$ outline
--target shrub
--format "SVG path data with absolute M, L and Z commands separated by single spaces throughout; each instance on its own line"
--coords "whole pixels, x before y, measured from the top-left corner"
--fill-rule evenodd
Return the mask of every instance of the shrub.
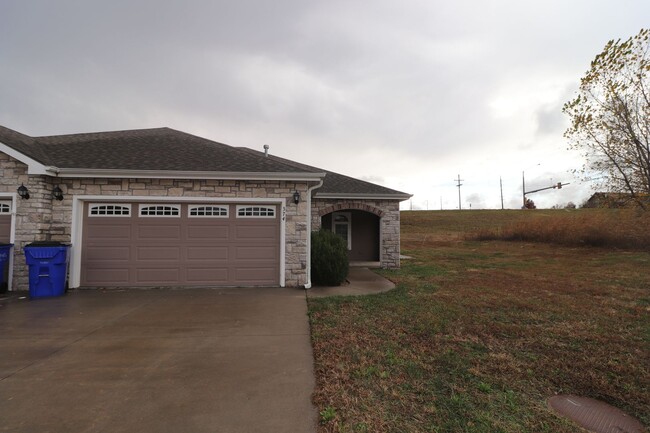
M 528 209 L 536 209 L 536 206 L 533 200 L 526 198 L 525 203 L 525 204 L 523 207 L 523 208 Z
M 347 254 L 347 247 L 344 240 L 339 236 L 332 232 L 324 230 L 311 233 L 311 266 L 312 282 L 317 285 L 332 286 L 337 286 L 344 282 L 347 276 L 349 264 Z

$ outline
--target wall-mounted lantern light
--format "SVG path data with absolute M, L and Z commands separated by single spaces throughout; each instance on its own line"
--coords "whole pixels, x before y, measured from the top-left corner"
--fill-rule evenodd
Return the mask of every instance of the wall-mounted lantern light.
M 17 192 L 19 196 L 23 199 L 29 199 L 30 197 L 29 191 L 28 191 L 27 187 L 24 186 L 24 184 L 21 184 L 21 186 L 17 188 Z
M 52 191 L 52 197 L 55 199 L 60 201 L 63 200 L 63 192 L 59 186 L 55 186 L 53 190 Z
M 300 193 L 297 191 L 295 191 L 293 195 L 293 200 L 295 204 L 298 204 L 300 201 Z

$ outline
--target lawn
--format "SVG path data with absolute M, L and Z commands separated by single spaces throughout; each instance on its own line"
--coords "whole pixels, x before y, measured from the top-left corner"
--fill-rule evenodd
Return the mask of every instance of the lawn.
M 604 400 L 650 425 L 650 251 L 503 241 L 474 241 L 475 234 L 541 218 L 566 218 L 566 211 L 402 211 L 402 253 L 413 257 L 402 262 L 402 269 L 380 272 L 397 284 L 396 290 L 376 296 L 309 299 L 317 385 L 313 399 L 320 412 L 320 432 L 582 432 L 580 428 L 554 414 L 547 406 L 546 398 L 558 393 L 570 393 Z

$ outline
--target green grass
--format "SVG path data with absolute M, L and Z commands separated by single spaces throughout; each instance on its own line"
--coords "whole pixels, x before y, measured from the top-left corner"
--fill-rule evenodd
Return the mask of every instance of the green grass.
M 321 412 L 327 411 L 327 421 L 321 417 L 319 432 L 579 432 L 577 427 L 548 410 L 545 399 L 556 393 L 572 393 L 601 399 L 624 410 L 648 424 L 650 420 L 650 381 L 647 361 L 650 357 L 650 298 L 649 253 L 496 241 L 480 242 L 464 240 L 478 226 L 497 227 L 532 214 L 528 212 L 458 211 L 454 212 L 402 212 L 402 248 L 413 260 L 403 261 L 402 269 L 380 271 L 398 285 L 395 290 L 374 296 L 309 299 L 317 385 L 313 400 Z

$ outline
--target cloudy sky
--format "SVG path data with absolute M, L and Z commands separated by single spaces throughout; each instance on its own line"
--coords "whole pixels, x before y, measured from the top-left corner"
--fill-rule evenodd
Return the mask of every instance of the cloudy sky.
M 501 208 L 499 182 L 502 178 L 505 208 L 520 207 L 523 170 L 528 191 L 561 181 L 572 183 L 561 190 L 550 190 L 530 196 L 541 207 L 583 201 L 590 193 L 590 185 L 574 179 L 569 170 L 581 167 L 582 160 L 568 151 L 562 134 L 568 123 L 560 108 L 571 98 L 589 64 L 609 39 L 628 38 L 650 24 L 649 0 L 420 0 L 282 0 L 266 1 L 178 0 L 0 0 L 0 121 L 2 125 L 33 136 L 166 126 L 232 145 L 259 149 L 268 143 L 273 154 L 385 185 L 414 195 L 402 208 L 458 209 L 457 175 L 462 179 L 462 208 Z

